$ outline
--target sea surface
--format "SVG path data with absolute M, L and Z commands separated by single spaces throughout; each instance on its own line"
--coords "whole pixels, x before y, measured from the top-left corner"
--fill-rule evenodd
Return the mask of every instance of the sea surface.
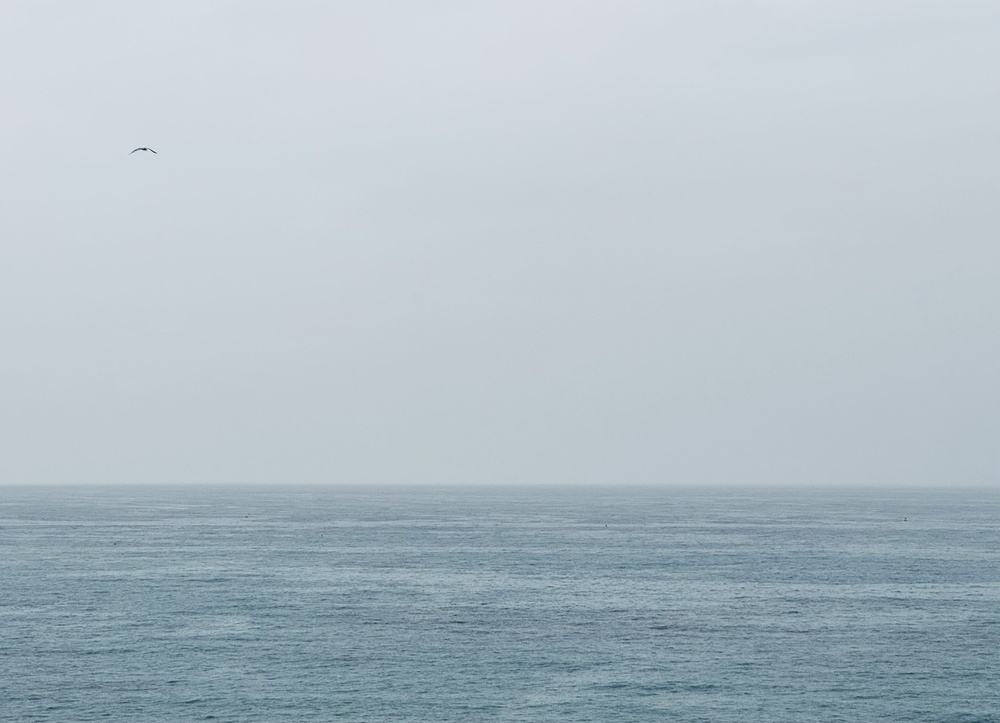
M 683 721 L 1000 721 L 1000 490 L 525 489 L 142 487 L 0 489 L 0 721 Z

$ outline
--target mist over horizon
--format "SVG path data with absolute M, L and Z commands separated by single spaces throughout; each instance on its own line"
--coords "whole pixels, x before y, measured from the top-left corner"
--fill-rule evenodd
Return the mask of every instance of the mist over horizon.
M 0 76 L 5 87 L 0 142 L 0 485 L 165 484 L 498 485 L 1000 487 L 1000 94 L 1000 5 L 990 2 L 693 2 L 516 2 L 474 7 L 445 0 L 421 3 L 120 2 L 67 3 L 14 0 L 0 8 Z

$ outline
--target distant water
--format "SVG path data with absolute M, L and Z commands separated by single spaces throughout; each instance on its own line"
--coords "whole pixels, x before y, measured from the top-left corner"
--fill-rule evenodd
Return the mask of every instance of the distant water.
M 536 490 L 180 488 L 46 489 L 0 488 L 0 719 L 12 721 L 388 721 L 1000 721 L 1000 493 L 993 491 Z

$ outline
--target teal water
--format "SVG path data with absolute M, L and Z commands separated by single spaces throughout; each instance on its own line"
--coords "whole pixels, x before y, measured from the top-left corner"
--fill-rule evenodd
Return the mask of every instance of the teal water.
M 594 490 L 593 489 L 132 488 L 0 489 L 0 719 L 12 721 L 322 721 L 331 720 L 540 721 L 1000 721 L 1000 493 L 993 491 Z

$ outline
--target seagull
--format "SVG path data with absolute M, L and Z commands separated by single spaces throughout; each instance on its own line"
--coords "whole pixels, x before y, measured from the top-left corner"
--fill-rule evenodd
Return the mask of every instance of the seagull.
M 156 151 L 150 148 L 146 147 L 140 147 L 131 151 L 129 155 L 138 151 L 147 151 L 151 152 L 155 154 L 157 153 Z

